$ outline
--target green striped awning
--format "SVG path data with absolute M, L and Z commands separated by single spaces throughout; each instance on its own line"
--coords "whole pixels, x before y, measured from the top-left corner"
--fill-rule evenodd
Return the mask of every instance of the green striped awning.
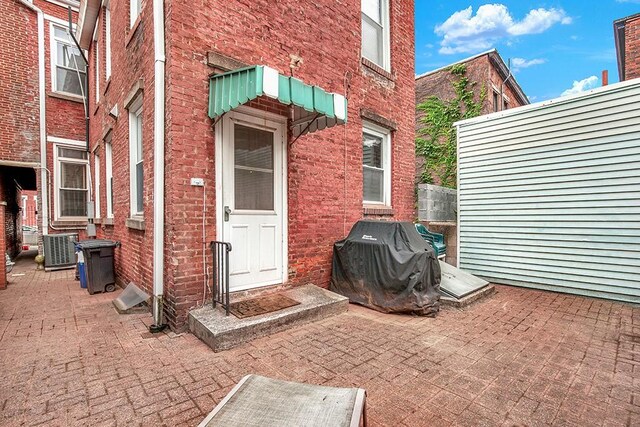
M 347 117 L 347 101 L 343 95 L 327 92 L 319 87 L 305 84 L 301 80 L 280 74 L 276 70 L 266 66 L 256 65 L 212 76 L 210 82 L 209 117 L 216 118 L 258 97 L 263 95 L 276 99 L 284 105 L 294 105 L 294 116 L 291 124 L 294 137 L 329 127 L 346 123 Z

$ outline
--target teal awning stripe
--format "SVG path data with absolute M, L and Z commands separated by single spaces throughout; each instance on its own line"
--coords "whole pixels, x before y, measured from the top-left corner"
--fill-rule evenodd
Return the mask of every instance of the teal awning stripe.
M 267 69 L 267 95 L 278 99 L 281 104 L 298 106 L 296 117 L 300 117 L 299 123 L 304 123 L 306 111 L 312 122 L 314 117 L 322 120 L 316 128 L 323 128 L 346 123 L 346 98 L 344 102 L 344 110 L 341 106 L 342 96 L 330 93 L 319 87 L 306 84 L 298 78 L 277 74 L 273 69 Z M 216 118 L 264 94 L 265 84 L 265 66 L 255 65 L 212 76 L 210 80 L 208 113 L 211 118 Z M 336 115 L 336 106 L 338 106 L 338 114 L 341 118 Z

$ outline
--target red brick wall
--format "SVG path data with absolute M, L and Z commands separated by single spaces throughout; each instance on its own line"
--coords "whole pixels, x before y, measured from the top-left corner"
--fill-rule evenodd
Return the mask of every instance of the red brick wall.
M 636 17 L 625 22 L 625 79 L 627 80 L 640 77 L 640 16 Z
M 486 97 L 482 107 L 482 114 L 488 114 L 494 112 L 494 103 L 493 92 L 496 91 L 499 95 L 501 85 L 505 77 L 500 74 L 498 70 L 492 63 L 487 54 L 466 62 L 467 76 L 471 82 L 475 82 L 474 89 L 478 95 L 475 100 L 479 100 L 479 94 L 482 87 L 486 88 Z M 455 92 L 452 86 L 454 79 L 450 71 L 445 69 L 420 78 L 416 79 L 416 105 L 425 102 L 429 97 L 434 96 L 444 100 L 450 100 L 455 98 Z M 508 109 L 524 105 L 517 96 L 511 84 L 506 83 L 503 88 L 503 93 L 508 103 Z M 416 161 L 416 180 L 422 173 L 424 162 L 424 158 L 418 157 Z M 419 120 L 424 116 L 420 111 L 416 111 L 416 132 L 422 127 Z M 434 183 L 439 185 L 439 178 L 433 175 Z M 503 109 L 499 106 L 498 110 Z
M 289 75 L 290 53 L 302 57 L 304 62 L 295 72 L 296 77 L 329 91 L 349 94 L 348 124 L 302 137 L 288 151 L 289 249 L 289 284 L 314 283 L 325 287 L 329 283 L 332 244 L 346 234 L 354 222 L 363 217 L 362 192 L 362 107 L 397 123 L 397 129 L 392 136 L 393 164 L 392 215 L 385 218 L 411 220 L 414 216 L 413 167 L 414 163 L 414 118 L 405 112 L 414 109 L 414 44 L 413 1 L 391 0 L 392 78 L 384 77 L 363 66 L 360 60 L 360 2 L 356 0 L 340 3 L 326 1 L 313 3 L 288 0 L 276 2 L 256 2 L 197 0 L 191 2 L 165 1 L 167 39 L 166 86 L 166 213 L 165 286 L 168 320 L 176 329 L 184 326 L 189 308 L 201 303 L 204 277 L 202 270 L 202 188 L 190 186 L 190 177 L 205 177 L 207 192 L 206 241 L 216 239 L 214 135 L 213 122 L 207 117 L 208 77 L 213 70 L 206 65 L 207 52 L 214 51 L 246 63 L 267 65 Z M 113 126 L 115 217 L 113 226 L 103 226 L 100 235 L 123 241 L 117 260 L 117 272 L 125 281 L 132 280 L 149 290 L 152 284 L 151 275 L 153 149 L 152 132 L 153 79 L 152 12 L 148 3 L 144 3 L 140 24 L 133 36 L 128 35 L 128 2 L 112 0 L 113 73 L 109 87 L 98 107 L 92 106 L 91 143 L 98 144 L 107 126 Z M 144 79 L 145 232 L 131 231 L 124 224 L 129 209 L 128 118 L 121 102 L 138 78 Z M 116 102 L 121 115 L 116 122 L 106 115 Z M 102 185 L 102 213 L 106 210 L 106 188 Z
M 37 198 L 38 192 L 31 190 L 24 190 L 20 193 L 22 198 L 26 198 L 26 202 L 24 206 L 21 200 L 20 202 L 21 209 L 22 224 L 29 226 L 37 226 Z
M 2 111 L 0 118 L 0 160 L 31 162 L 39 162 L 39 127 L 37 23 L 36 14 L 14 0 L 0 2 L 0 104 Z

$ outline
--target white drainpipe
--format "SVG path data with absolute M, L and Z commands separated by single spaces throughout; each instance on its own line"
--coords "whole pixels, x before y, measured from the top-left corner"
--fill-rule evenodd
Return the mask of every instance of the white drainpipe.
M 150 326 L 150 332 L 161 332 L 166 326 L 163 321 L 164 268 L 164 180 L 165 172 L 164 168 L 165 110 L 165 40 L 164 17 L 164 0 L 153 0 L 154 50 L 154 127 L 153 131 L 154 147 L 154 174 L 153 197 L 153 316 L 154 324 Z
M 48 212 L 47 175 L 46 150 L 46 122 L 45 77 L 45 57 L 44 34 L 44 16 L 42 10 L 25 0 L 19 0 L 21 4 L 33 11 L 37 14 L 38 36 L 38 63 L 39 117 L 40 155 L 40 161 L 41 189 L 40 193 L 41 205 L 42 234 L 47 236 L 48 232 L 49 217 Z

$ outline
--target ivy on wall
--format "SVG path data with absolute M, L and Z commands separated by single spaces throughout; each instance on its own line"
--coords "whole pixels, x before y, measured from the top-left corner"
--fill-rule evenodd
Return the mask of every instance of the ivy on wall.
M 477 97 L 474 90 L 477 83 L 470 81 L 466 74 L 466 66 L 462 64 L 455 64 L 449 70 L 453 77 L 452 86 L 455 92 L 455 98 L 450 100 L 443 100 L 435 96 L 429 97 L 425 102 L 418 105 L 417 109 L 424 114 L 419 121 L 420 126 L 417 132 L 416 145 L 416 155 L 425 158 L 424 167 L 420 176 L 420 183 L 433 184 L 435 177 L 439 178 L 439 184 L 445 187 L 456 188 L 457 182 L 457 155 L 456 130 L 453 124 L 457 121 L 475 117 L 481 114 L 482 106 L 486 98 L 486 88 L 484 84 L 480 89 Z

